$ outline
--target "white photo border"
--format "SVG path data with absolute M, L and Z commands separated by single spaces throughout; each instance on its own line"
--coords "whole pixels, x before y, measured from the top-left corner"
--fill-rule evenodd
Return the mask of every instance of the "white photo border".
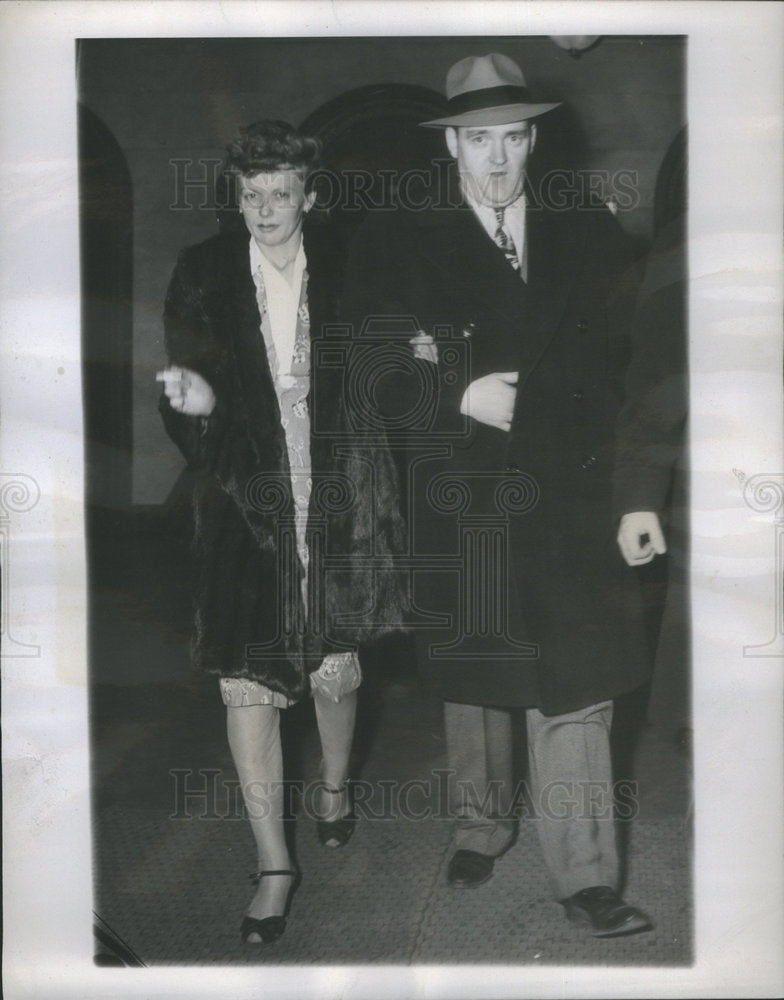
M 3 657 L 5 987 L 8 998 L 205 997 L 685 997 L 776 996 L 782 993 L 782 655 L 744 656 L 744 647 L 761 646 L 779 631 L 772 600 L 781 575 L 774 511 L 753 510 L 744 499 L 743 484 L 758 474 L 780 482 L 783 474 L 781 375 L 782 253 L 782 43 L 784 8 L 780 3 L 648 2 L 384 2 L 81 2 L 30 2 L 0 4 L 2 240 L 0 488 L 17 479 L 19 513 L 0 553 L 13 572 L 2 638 L 39 648 L 40 656 Z M 260 35 L 259 26 L 273 26 L 275 36 L 545 34 L 688 35 L 691 396 L 693 680 L 695 707 L 696 964 L 686 968 L 480 967 L 96 968 L 93 964 L 91 839 L 86 680 L 86 585 L 84 552 L 76 119 L 75 38 L 232 37 Z M 720 303 L 752 303 L 748 319 L 737 309 L 721 311 Z

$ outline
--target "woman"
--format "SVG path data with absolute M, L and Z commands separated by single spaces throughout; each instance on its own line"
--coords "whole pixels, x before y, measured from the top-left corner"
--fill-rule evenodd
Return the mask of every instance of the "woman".
M 303 233 L 303 222 L 314 205 L 318 143 L 282 122 L 262 121 L 243 129 L 228 149 L 224 176 L 236 196 L 246 231 L 216 236 L 181 253 L 167 293 L 164 317 L 169 366 L 157 376 L 165 384 L 161 407 L 166 427 L 192 467 L 200 471 L 194 493 L 197 580 L 194 660 L 197 668 L 217 675 L 227 712 L 228 738 L 258 851 L 257 889 L 240 929 L 243 941 L 272 942 L 283 933 L 289 904 L 298 879 L 284 836 L 283 772 L 278 712 L 312 689 L 322 749 L 321 782 L 317 803 L 319 839 L 327 846 L 344 846 L 354 829 L 347 782 L 360 673 L 355 645 L 394 628 L 402 615 L 389 559 L 402 537 L 394 503 L 394 475 L 388 454 L 377 445 L 348 440 L 342 424 L 341 376 L 335 368 L 310 372 L 311 345 L 331 315 L 338 268 L 315 227 Z M 337 617 L 348 615 L 359 624 L 338 628 Z M 342 557 L 340 569 L 328 569 L 331 557 Z

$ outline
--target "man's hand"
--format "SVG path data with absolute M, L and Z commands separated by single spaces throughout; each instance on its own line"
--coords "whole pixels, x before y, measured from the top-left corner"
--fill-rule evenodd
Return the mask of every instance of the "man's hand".
M 170 366 L 156 374 L 156 381 L 164 382 L 164 391 L 173 409 L 186 415 L 207 417 L 213 412 L 216 400 L 212 389 L 203 377 L 189 369 L 176 366 Z
M 518 372 L 507 372 L 505 373 L 491 373 L 472 382 L 468 385 L 461 402 L 460 412 L 471 417 L 479 422 L 507 432 L 510 430 L 516 397 L 518 376 Z
M 433 337 L 420 330 L 409 342 L 412 346 L 414 350 L 414 358 L 424 360 L 434 364 L 438 364 L 438 349 Z
M 664 554 L 667 549 L 658 516 L 655 512 L 636 512 L 627 514 L 621 517 L 617 539 L 622 555 L 629 566 L 643 565 L 653 560 L 656 554 Z

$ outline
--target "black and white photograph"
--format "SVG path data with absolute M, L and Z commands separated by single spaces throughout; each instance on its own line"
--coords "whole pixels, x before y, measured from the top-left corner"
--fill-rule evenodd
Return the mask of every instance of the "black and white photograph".
M 782 21 L 782 5 L 504 3 L 311 4 L 30 4 L 29 22 L 63 11 L 56 37 L 66 122 L 38 120 L 3 98 L 8 218 L 3 244 L 4 322 L 2 545 L 4 739 L 6 982 L 9 997 L 41 995 L 104 996 L 775 996 L 781 983 L 781 705 L 784 464 L 781 446 L 781 161 L 780 42 L 761 43 Z M 37 66 L 34 107 L 46 107 L 47 68 Z M 24 14 L 5 4 L 0 14 L 24 38 Z M 733 80 L 758 86 L 740 101 Z

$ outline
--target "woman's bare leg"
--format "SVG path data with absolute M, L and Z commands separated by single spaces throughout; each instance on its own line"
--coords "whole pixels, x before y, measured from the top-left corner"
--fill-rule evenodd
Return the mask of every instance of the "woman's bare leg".
M 321 779 L 332 790 L 342 789 L 348 777 L 350 757 L 355 725 L 357 705 L 357 690 L 343 696 L 337 704 L 316 690 L 313 695 L 322 751 Z M 349 812 L 349 800 L 347 790 L 338 795 L 323 792 L 319 793 L 317 809 L 320 818 L 329 821 L 341 818 Z
M 227 735 L 257 849 L 258 871 L 292 869 L 291 860 L 285 840 L 283 768 L 278 709 L 267 704 L 237 707 L 227 706 Z M 279 876 L 262 878 L 246 915 L 258 919 L 283 914 L 292 878 Z

